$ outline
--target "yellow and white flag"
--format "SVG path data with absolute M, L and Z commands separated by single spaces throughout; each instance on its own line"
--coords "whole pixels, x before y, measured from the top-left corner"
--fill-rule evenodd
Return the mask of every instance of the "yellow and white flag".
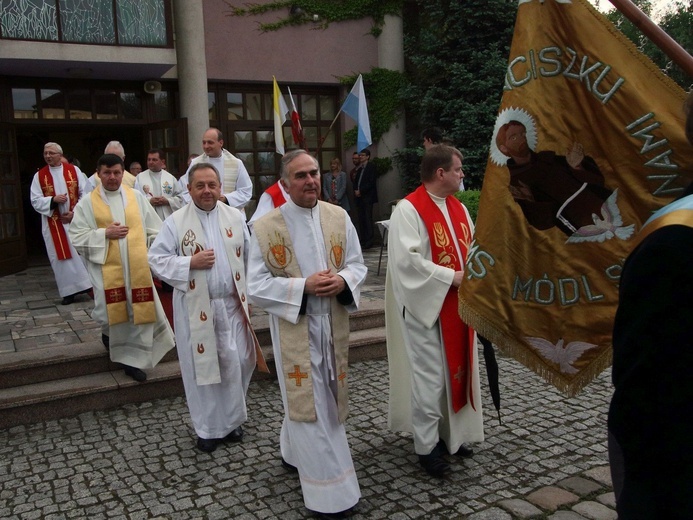
M 285 146 L 283 132 L 283 126 L 287 119 L 286 116 L 287 112 L 289 111 L 283 96 L 279 88 L 275 78 L 273 75 L 273 94 L 274 132 L 276 152 L 281 155 L 285 155 Z
M 693 178 L 693 155 L 684 135 L 683 103 L 686 93 L 663 74 L 585 0 L 520 0 L 501 105 L 493 134 L 480 203 L 475 236 L 460 293 L 460 314 L 466 322 L 502 349 L 569 395 L 576 394 L 611 363 L 611 336 L 621 270 L 639 229 L 652 212 L 674 199 Z

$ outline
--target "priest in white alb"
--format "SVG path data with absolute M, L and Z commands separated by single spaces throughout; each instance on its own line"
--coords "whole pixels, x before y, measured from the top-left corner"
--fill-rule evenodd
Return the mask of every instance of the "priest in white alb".
M 182 190 L 177 180 L 174 176 L 164 169 L 165 165 L 164 154 L 162 150 L 158 149 L 152 149 L 148 151 L 147 160 L 147 164 L 148 168 L 137 175 L 135 181 L 134 188 L 142 193 L 153 207 L 160 218 L 163 221 L 175 211 L 180 208 L 186 203 L 183 198 L 182 194 Z
M 140 383 L 147 378 L 143 369 L 153 368 L 174 345 L 173 334 L 154 286 L 147 259 L 147 248 L 159 231 L 162 222 L 142 194 L 122 184 L 124 167 L 122 158 L 114 154 L 105 154 L 97 161 L 97 173 L 101 183 L 77 204 L 69 233 L 74 246 L 86 262 L 89 276 L 93 285 L 95 304 L 92 317 L 102 328 L 102 340 L 109 351 L 111 360 L 124 365 L 125 373 Z
M 425 471 L 432 476 L 441 477 L 451 469 L 446 456 L 451 454 L 468 458 L 474 452 L 462 443 L 484 441 L 475 330 L 464 325 L 458 314 L 458 288 L 461 282 L 473 232 L 473 225 L 467 209 L 453 196 L 460 188 L 463 177 L 462 155 L 457 149 L 444 145 L 433 145 L 425 153 L 421 166 L 422 185 L 397 204 L 390 220 L 388 239 L 388 266 L 386 284 L 386 324 L 390 385 L 388 426 L 391 430 L 413 432 L 415 450 Z
M 360 499 L 360 491 L 345 431 L 345 422 L 348 412 L 349 367 L 348 362 L 349 312 L 357 309 L 362 285 L 368 273 L 363 261 L 357 234 L 346 212 L 340 207 L 320 201 L 320 170 L 317 161 L 304 150 L 295 150 L 283 156 L 281 166 L 281 181 L 291 199 L 255 222 L 251 243 L 248 278 L 248 289 L 252 302 L 269 313 L 272 341 L 285 414 L 280 436 L 280 445 L 283 467 L 298 472 L 305 505 L 309 510 L 327 514 L 340 513 L 351 509 Z
M 188 173 L 193 165 L 200 162 L 210 163 L 219 171 L 222 184 L 220 198 L 222 202 L 238 209 L 245 214 L 245 207 L 252 197 L 253 185 L 244 163 L 223 147 L 224 141 L 222 132 L 216 128 L 209 128 L 203 135 L 202 143 L 203 153 L 192 160 L 187 172 L 179 180 L 185 202 L 190 202 L 190 195 L 187 188 L 188 184 Z
M 240 442 L 243 438 L 242 424 L 247 420 L 246 396 L 256 363 L 261 370 L 267 371 L 259 344 L 251 325 L 246 286 L 246 271 L 249 235 L 243 215 L 236 209 L 219 202 L 221 187 L 219 173 L 210 163 L 196 163 L 189 171 L 189 191 L 192 201 L 167 219 L 149 251 L 149 263 L 154 273 L 162 280 L 174 287 L 174 313 L 176 342 L 188 406 L 197 438 L 197 448 L 205 452 L 213 452 L 223 441 Z
M 68 232 L 74 215 L 74 208 L 87 189 L 82 172 L 75 165 L 62 163 L 62 148 L 56 142 L 45 143 L 43 155 L 47 164 L 34 175 L 30 190 L 32 207 L 41 215 L 42 231 L 48 257 L 52 267 L 63 305 L 68 305 L 74 302 L 76 295 L 88 291 L 91 287 L 84 264 L 69 240 Z

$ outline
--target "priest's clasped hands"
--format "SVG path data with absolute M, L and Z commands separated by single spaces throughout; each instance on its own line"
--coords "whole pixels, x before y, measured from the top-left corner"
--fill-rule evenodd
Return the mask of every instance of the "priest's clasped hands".
M 111 239 L 121 239 L 126 237 L 129 230 L 128 226 L 124 226 L 119 223 L 121 222 L 114 222 L 105 228 L 105 234 L 106 238 Z
M 309 276 L 306 280 L 304 291 L 306 293 L 322 297 L 331 297 L 339 294 L 346 288 L 346 282 L 342 277 L 336 274 L 332 274 L 330 270 L 326 269 L 327 270 L 319 271 Z

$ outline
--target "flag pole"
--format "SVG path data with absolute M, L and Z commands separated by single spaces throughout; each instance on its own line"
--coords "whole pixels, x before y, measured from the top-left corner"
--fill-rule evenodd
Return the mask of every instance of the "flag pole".
M 635 25 L 639 29 L 658 47 L 666 54 L 691 77 L 693 77 L 693 57 L 661 28 L 657 25 L 630 0 L 609 0 L 614 6 L 619 11 Z
M 337 113 L 331 124 L 324 135 L 321 138 L 316 151 L 316 157 L 320 152 L 326 138 L 329 134 L 341 112 L 341 108 L 340 108 Z

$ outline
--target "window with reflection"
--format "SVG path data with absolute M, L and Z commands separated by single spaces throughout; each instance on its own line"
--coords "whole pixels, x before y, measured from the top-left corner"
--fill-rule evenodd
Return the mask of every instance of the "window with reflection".
M 313 95 L 301 95 L 300 98 L 301 104 L 300 108 L 301 120 L 317 120 L 317 97 Z
M 235 131 L 234 134 L 234 149 L 238 150 L 243 149 L 251 149 L 253 146 L 252 138 L 253 134 L 251 131 Z
M 38 119 L 38 106 L 35 89 L 13 88 L 12 91 L 12 99 L 15 119 Z
M 262 173 L 275 171 L 275 163 L 274 158 L 275 152 L 274 151 L 270 152 L 257 152 L 257 162 L 259 167 L 258 171 Z
M 92 115 L 91 98 L 89 90 L 85 89 L 70 91 L 67 96 L 70 119 L 77 120 L 88 119 L 92 119 Z
M 154 121 L 161 121 L 168 120 L 173 118 L 173 113 L 172 94 L 165 91 L 154 93 L 154 114 L 155 112 Z
M 248 120 L 263 120 L 262 99 L 262 95 L 259 93 L 248 93 L 245 97 L 245 102 L 247 117 Z
M 245 163 L 254 186 L 253 200 L 246 208 L 247 217 L 252 216 L 256 201 L 266 189 L 279 178 L 280 162 L 281 157 L 277 154 L 274 131 L 274 111 L 271 84 L 265 89 L 253 88 L 246 85 L 235 86 L 227 90 L 220 84 L 217 88 L 217 97 L 224 105 L 213 111 L 210 100 L 210 125 L 219 112 L 223 121 L 221 130 L 229 137 L 224 146 Z M 337 88 L 312 88 L 302 92 L 300 87 L 292 87 L 292 92 L 304 131 L 306 146 L 311 153 L 315 153 L 320 144 L 322 151 L 317 155 L 323 171 L 329 170 L 329 159 L 341 155 L 339 125 L 329 128 L 337 112 L 339 100 Z M 289 118 L 282 128 L 285 150 L 290 151 L 299 147 L 293 140 L 290 117 L 287 113 Z M 292 106 L 286 87 L 279 85 L 288 107 Z
M 251 177 L 255 170 L 253 153 L 235 153 L 236 157 L 240 159 L 244 164 Z
M 335 97 L 331 96 L 322 95 L 318 96 L 320 107 L 320 119 L 328 119 L 332 120 L 336 116 L 337 108 L 337 101 Z
M 144 120 L 143 93 L 139 91 L 122 91 L 99 89 L 87 89 L 69 90 L 45 88 L 40 89 L 26 88 L 14 88 L 11 90 L 13 114 L 14 119 L 30 119 L 63 120 L 69 118 L 75 120 L 91 119 L 96 120 Z M 172 93 L 162 92 L 154 99 L 155 107 L 154 111 L 159 120 L 173 119 Z
M 274 137 L 274 131 L 259 131 L 256 133 L 257 137 L 257 147 L 260 149 L 266 148 L 270 148 L 274 149 L 276 145 Z
M 158 148 L 160 149 L 165 148 L 165 133 L 164 129 L 152 129 L 150 132 L 150 148 Z
M 118 112 L 117 95 L 115 91 L 110 91 L 96 90 L 94 95 L 96 110 L 96 119 L 107 120 L 118 118 Z
M 142 94 L 139 92 L 121 92 L 119 96 L 120 98 L 120 117 L 123 119 L 143 119 L 142 98 Z
M 41 109 L 41 114 L 44 119 L 65 119 L 65 98 L 63 92 L 57 89 L 40 89 Z
M 227 119 L 231 121 L 234 120 L 244 120 L 243 107 L 243 94 L 239 93 L 227 93 L 226 99 L 227 107 Z

